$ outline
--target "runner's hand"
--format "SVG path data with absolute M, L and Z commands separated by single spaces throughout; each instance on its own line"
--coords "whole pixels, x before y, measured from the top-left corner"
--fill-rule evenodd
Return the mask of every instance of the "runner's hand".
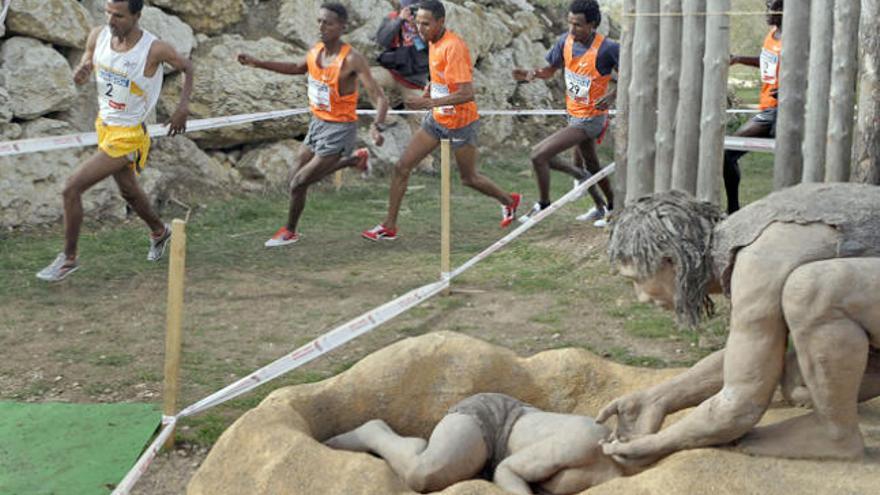
M 179 109 L 171 116 L 170 120 L 163 125 L 169 126 L 168 136 L 173 136 L 184 133 L 186 131 L 186 127 L 188 112 L 186 109 Z
M 382 146 L 384 142 L 384 137 L 380 130 L 374 126 L 371 126 L 370 132 L 374 143 L 377 146 Z
M 241 64 L 247 66 L 255 67 L 258 65 L 256 64 L 257 60 L 255 58 L 247 54 L 242 53 L 237 55 L 237 61 Z
M 517 68 L 512 70 L 512 76 L 514 80 L 521 82 L 529 82 L 533 80 L 535 76 L 535 71 Z
M 81 85 L 87 82 L 91 73 L 93 69 L 93 65 L 91 61 L 87 61 L 79 65 L 75 70 L 73 79 L 76 85 Z
M 602 97 L 596 102 L 595 107 L 600 110 L 606 110 L 612 107 L 614 102 L 616 98 L 616 93 L 608 93 Z

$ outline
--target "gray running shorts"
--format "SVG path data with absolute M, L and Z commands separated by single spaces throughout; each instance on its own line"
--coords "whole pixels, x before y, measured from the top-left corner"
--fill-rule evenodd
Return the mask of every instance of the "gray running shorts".
M 777 120 L 777 108 L 768 108 L 753 116 L 751 121 L 769 127 L 768 133 L 768 137 L 775 137 L 776 124 Z
M 581 118 L 569 116 L 569 127 L 573 127 L 584 131 L 589 139 L 595 139 L 600 136 L 604 128 L 607 117 L 605 114 L 599 116 L 587 118 Z
M 432 112 L 428 112 L 422 121 L 421 126 L 425 131 L 433 137 L 439 140 L 450 139 L 452 149 L 456 149 L 465 145 L 471 145 L 475 147 L 479 144 L 477 139 L 480 121 L 478 120 L 464 127 L 456 129 L 450 129 L 437 123 L 433 117 Z
M 339 155 L 346 158 L 354 151 L 357 137 L 357 122 L 330 122 L 312 117 L 309 124 L 308 133 L 305 139 L 305 145 L 319 156 Z

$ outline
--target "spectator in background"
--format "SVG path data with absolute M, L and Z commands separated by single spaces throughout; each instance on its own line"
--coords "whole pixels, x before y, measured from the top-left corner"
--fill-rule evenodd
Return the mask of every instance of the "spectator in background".
M 418 7 L 418 0 L 400 0 L 400 8 L 384 18 L 376 34 L 376 41 L 384 51 L 376 58 L 381 67 L 374 68 L 373 75 L 386 92 L 395 95 L 392 105 L 401 105 L 404 99 L 412 96 L 419 97 L 428 80 L 428 47 L 419 34 L 414 21 L 414 14 Z

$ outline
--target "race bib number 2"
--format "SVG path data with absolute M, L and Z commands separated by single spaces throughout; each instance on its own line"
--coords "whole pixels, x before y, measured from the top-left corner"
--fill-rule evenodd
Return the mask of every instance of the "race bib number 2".
M 106 102 L 107 106 L 115 110 L 125 110 L 127 107 L 131 84 L 130 80 L 124 76 L 103 68 L 98 68 L 96 80 L 97 81 L 99 98 Z
M 566 87 L 566 91 L 569 97 L 577 101 L 585 103 L 589 102 L 589 96 L 592 80 L 589 76 L 582 75 L 566 70 L 565 75 Z
M 430 95 L 432 99 L 436 98 L 440 98 L 444 97 L 449 96 L 450 92 L 447 86 L 431 82 L 431 88 Z M 454 106 L 442 106 L 437 108 L 440 114 L 447 115 L 453 115 L 455 112 Z
M 309 77 L 308 82 L 308 97 L 311 105 L 325 111 L 331 111 L 330 96 L 330 90 L 329 86 Z

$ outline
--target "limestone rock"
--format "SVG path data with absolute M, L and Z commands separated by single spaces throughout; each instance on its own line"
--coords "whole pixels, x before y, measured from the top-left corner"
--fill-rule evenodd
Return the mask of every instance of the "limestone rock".
M 151 0 L 151 4 L 177 14 L 190 26 L 196 31 L 208 33 L 218 33 L 241 20 L 245 12 L 245 6 L 243 0 L 213 0 L 209 1 L 189 0 Z
M 0 123 L 7 123 L 11 121 L 13 116 L 13 111 L 10 100 L 10 96 L 7 90 L 4 86 L 0 85 Z
M 183 198 L 195 192 L 218 192 L 227 190 L 239 181 L 239 176 L 236 172 L 205 153 L 189 138 L 181 136 L 154 138 L 147 165 L 143 175 L 147 175 L 148 170 L 154 177 L 148 185 L 142 182 L 142 186 L 154 203 L 161 203 L 173 196 Z
M 304 53 L 285 43 L 269 38 L 250 41 L 236 35 L 223 35 L 201 45 L 195 50 L 193 57 L 197 70 L 190 106 L 191 119 L 215 117 L 303 107 L 307 104 L 307 84 L 303 76 L 290 76 L 239 65 L 236 61 L 237 54 L 244 52 L 261 59 L 291 61 L 303 60 Z M 247 143 L 281 139 L 304 135 L 307 129 L 308 115 L 228 127 L 219 130 L 193 134 L 193 138 L 204 148 L 227 148 Z M 181 84 L 178 76 L 167 80 L 160 103 L 162 115 L 171 115 L 178 104 Z
M 288 139 L 257 148 L 246 153 L 235 165 L 236 169 L 243 179 L 259 182 L 265 188 L 272 188 L 285 189 L 292 171 L 297 166 L 297 157 L 300 151 L 301 144 L 297 141 Z
M 145 6 L 143 10 L 140 22 L 140 26 L 144 29 L 152 33 L 162 40 L 170 44 L 185 58 L 189 57 L 198 44 L 193 32 L 192 28 L 175 16 L 167 14 L 155 7 Z M 166 65 L 166 73 L 174 72 L 172 68 Z
M 503 110 L 511 108 L 511 102 L 517 87 L 511 76 L 511 69 L 514 65 L 514 53 L 512 49 L 506 48 L 496 52 L 490 57 L 486 58 L 474 72 L 474 81 L 476 92 L 476 99 L 480 108 L 485 109 Z M 513 133 L 513 118 L 506 116 L 482 116 L 481 123 L 480 142 L 492 146 L 502 143 Z M 500 85 L 498 81 L 507 81 Z
M 61 194 L 65 181 L 91 150 L 69 149 L 63 150 L 5 157 L 0 157 L 0 227 L 11 227 L 41 224 L 57 221 L 63 214 Z M 112 180 L 99 183 L 83 196 L 83 207 L 87 216 L 105 216 L 121 217 L 124 213 L 124 203 L 117 193 Z M 51 135 L 61 135 L 75 133 L 74 129 L 67 123 L 51 119 L 37 119 L 23 125 L 22 139 Z
M 64 57 L 49 46 L 31 38 L 15 37 L 6 41 L 0 50 L 0 61 L 5 73 L 6 88 L 10 97 L 10 105 L 15 118 L 30 119 L 52 112 L 60 111 L 69 108 L 76 92 L 72 78 L 72 72 Z
M 403 116 L 389 116 L 386 122 L 390 125 L 383 133 L 385 143 L 380 147 L 375 145 L 370 137 L 369 128 L 364 125 L 359 129 L 359 137 L 363 145 L 369 149 L 371 165 L 375 173 L 382 174 L 388 172 L 402 155 L 412 136 L 412 127 L 419 125 L 420 117 L 403 118 Z M 372 115 L 367 121 L 372 123 Z
M 563 349 L 544 352 L 528 358 L 519 358 L 512 352 L 450 331 L 400 341 L 367 357 L 346 372 L 322 382 L 278 389 L 237 421 L 220 438 L 188 486 L 188 495 L 263 494 L 411 494 L 384 461 L 363 453 L 335 451 L 318 442 L 355 427 L 372 418 L 383 418 L 402 435 L 426 437 L 448 407 L 470 394 L 489 391 L 507 393 L 544 409 L 569 413 L 593 415 L 613 397 L 654 384 L 682 371 L 638 369 L 608 362 L 582 349 Z M 868 459 L 861 463 L 798 461 L 750 457 L 715 448 L 677 453 L 637 476 L 617 479 L 582 493 L 591 494 L 691 494 L 695 493 L 787 495 L 794 493 L 874 493 L 880 469 L 880 399 L 861 408 L 862 428 L 868 444 Z M 487 481 L 474 480 L 456 484 L 441 493 L 449 495 L 480 494 L 503 495 L 503 491 Z M 772 409 L 775 419 L 793 413 L 787 409 Z
M 446 2 L 446 23 L 447 27 L 458 34 L 467 44 L 470 50 L 472 63 L 477 64 L 484 57 L 495 51 L 508 45 L 512 35 L 510 30 L 495 13 L 474 2 L 466 2 L 464 6 Z
M 16 140 L 20 137 L 22 130 L 20 125 L 15 123 L 0 123 L 0 141 Z
M 342 38 L 350 43 L 371 61 L 378 53 L 378 48 L 375 43 L 374 36 L 381 22 L 383 17 L 394 10 L 390 2 L 383 0 L 353 0 L 345 3 L 349 14 L 348 32 Z M 319 40 L 316 19 L 323 0 L 282 0 L 280 8 L 277 30 L 287 39 L 295 43 L 302 48 L 308 49 Z
M 32 37 L 58 45 L 81 48 L 85 45 L 92 22 L 91 16 L 85 7 L 75 0 L 12 0 L 6 22 L 6 27 L 10 33 Z

